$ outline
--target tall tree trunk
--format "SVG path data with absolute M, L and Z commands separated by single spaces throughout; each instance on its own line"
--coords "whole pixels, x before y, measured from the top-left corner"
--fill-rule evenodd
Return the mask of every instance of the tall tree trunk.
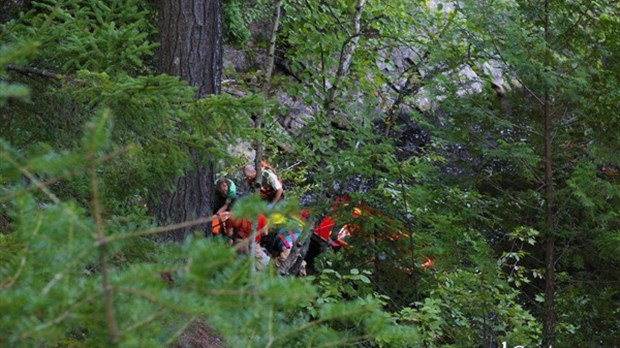
M 219 94 L 221 83 L 222 55 L 221 40 L 222 36 L 221 13 L 221 0 L 160 0 L 158 21 L 160 37 L 159 62 L 161 72 L 181 77 L 197 88 L 196 99 L 211 94 Z M 197 154 L 193 150 L 194 168 L 186 169 L 184 177 L 176 179 L 174 192 L 165 193 L 156 215 L 161 224 L 177 223 L 211 215 L 215 189 L 213 160 L 206 163 L 199 163 Z M 172 232 L 167 238 L 180 241 L 191 232 L 189 228 Z M 210 224 L 202 227 L 207 235 L 211 235 Z
M 543 149 L 545 195 L 544 213 L 545 217 L 545 286 L 543 328 L 543 347 L 548 348 L 553 346 L 555 339 L 555 307 L 554 303 L 555 287 L 555 215 L 553 208 L 554 191 L 553 182 L 552 149 L 552 115 L 550 109 L 550 105 L 549 86 L 545 85 L 544 88 L 543 111 Z M 549 17 L 549 0 L 545 0 L 544 7 L 544 38 L 547 45 L 551 42 L 550 38 Z M 545 67 L 548 67 L 550 63 L 548 48 L 547 46 L 545 53 Z
M 353 32 L 350 37 L 346 39 L 342 46 L 340 54 L 339 63 L 338 67 L 332 87 L 329 89 L 327 97 L 324 104 L 325 112 L 329 120 L 334 112 L 334 103 L 343 78 L 347 75 L 361 34 L 361 19 L 366 0 L 357 0 L 355 7 L 355 14 L 352 22 Z
M 544 153 L 545 187 L 545 203 L 544 207 L 545 221 L 545 285 L 544 306 L 543 329 L 543 347 L 547 348 L 552 346 L 554 342 L 555 320 L 555 308 L 554 304 L 555 286 L 555 217 L 553 209 L 553 197 L 554 199 L 552 156 L 551 145 L 551 116 L 549 110 L 549 96 L 547 92 L 544 97 L 544 124 L 543 131 Z
M 272 27 L 268 52 L 268 57 L 264 83 L 262 87 L 262 92 L 265 99 L 269 99 L 269 92 L 271 85 L 272 75 L 275 57 L 275 49 L 281 11 L 281 0 L 274 0 L 274 4 L 272 16 Z M 263 154 L 263 145 L 262 138 L 256 141 L 255 165 L 257 182 L 260 182 L 262 175 L 261 163 Z M 255 127 L 257 129 L 262 129 L 263 116 L 268 110 L 264 110 L 256 116 Z M 254 240 L 256 231 L 255 222 L 252 226 L 250 237 L 250 240 Z M 250 255 L 254 255 L 255 243 L 250 243 Z M 251 272 L 253 275 L 255 271 L 254 259 L 252 259 Z M 257 186 L 254 191 L 257 193 L 261 190 Z

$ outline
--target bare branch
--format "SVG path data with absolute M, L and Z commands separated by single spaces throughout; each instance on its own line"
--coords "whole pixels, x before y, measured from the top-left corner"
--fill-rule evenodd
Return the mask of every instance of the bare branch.
M 33 67 L 22 67 L 12 64 L 8 64 L 10 65 L 6 65 L 6 70 L 17 72 L 21 74 L 28 75 L 35 75 L 56 80 L 62 80 L 68 77 L 65 75 L 59 74 L 49 70 Z
M 353 22 L 354 33 L 343 43 L 340 56 L 339 65 L 335 76 L 335 80 L 329 91 L 325 104 L 326 114 L 328 118 L 333 111 L 333 103 L 341 81 L 348 72 L 350 67 L 353 55 L 357 47 L 357 44 L 359 40 L 361 29 L 361 17 L 366 0 L 358 0 L 355 9 L 356 10 Z
M 110 236 L 96 242 L 96 246 L 116 241 L 142 236 L 157 234 L 185 228 L 204 224 L 213 221 L 213 216 L 210 217 L 206 217 L 184 222 L 171 225 L 158 227 L 145 230 L 136 231 L 117 235 Z
M 185 332 L 186 329 L 196 320 L 198 316 L 193 316 L 176 332 L 170 338 L 164 345 L 165 346 L 169 346 L 174 342 L 175 342 L 178 337 Z
M 76 172 L 79 172 L 84 168 L 80 167 L 72 167 L 67 175 L 63 176 L 59 176 L 53 177 L 45 181 L 39 182 L 35 182 L 34 186 L 27 187 L 16 192 L 0 197 L 0 203 L 8 202 L 13 199 L 21 196 L 29 192 L 48 187 L 58 182 L 65 177 L 71 175 Z M 119 155 L 124 153 L 128 151 L 129 147 L 123 147 L 110 154 L 105 155 L 100 157 L 93 161 L 93 165 L 97 165 L 114 158 Z M 28 168 L 23 166 L 24 170 L 28 170 Z
M 11 164 L 17 168 L 23 174 L 29 179 L 42 191 L 55 203 L 58 204 L 61 202 L 56 195 L 52 193 L 46 185 L 41 182 L 26 168 L 22 166 L 6 152 L 2 152 L 0 155 Z
M 108 259 L 106 244 L 105 243 L 98 245 L 99 251 L 99 263 L 102 280 L 104 299 L 105 315 L 108 328 L 108 338 L 111 344 L 117 343 L 119 337 L 119 333 L 114 311 L 114 306 L 112 296 L 112 288 L 109 281 L 108 274 Z M 91 200 L 92 211 L 96 228 L 97 240 L 105 240 L 104 227 L 98 195 L 98 183 L 95 165 L 90 165 L 87 170 L 90 177 L 92 199 Z
M 144 319 L 136 323 L 124 330 L 120 333 L 121 336 L 125 335 L 130 332 L 150 323 L 157 319 L 161 317 L 168 312 L 165 308 L 156 312 Z
M 7 289 L 13 286 L 14 284 L 21 274 L 23 270 L 26 263 L 26 258 L 22 257 L 20 261 L 20 265 L 17 270 L 14 276 L 6 279 L 1 283 L 0 284 L 0 289 Z

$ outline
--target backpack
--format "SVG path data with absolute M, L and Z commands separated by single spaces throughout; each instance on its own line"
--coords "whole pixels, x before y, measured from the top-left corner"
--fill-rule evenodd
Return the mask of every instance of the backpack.
M 301 233 L 295 233 L 291 230 L 283 228 L 276 233 L 271 233 L 261 239 L 260 243 L 271 255 L 276 256 L 280 254 L 284 249 L 290 249 L 298 238 Z
M 295 242 L 299 236 L 299 233 L 293 233 L 293 231 L 289 229 L 285 231 L 289 232 L 287 233 L 289 234 L 285 236 L 282 232 L 282 230 L 279 231 L 277 235 L 282 244 L 285 248 L 290 249 Z
M 212 233 L 213 235 L 217 235 L 221 233 L 225 234 L 226 232 L 225 230 L 227 226 L 227 222 L 232 214 L 229 212 L 224 212 L 222 213 L 213 215 L 212 224 Z

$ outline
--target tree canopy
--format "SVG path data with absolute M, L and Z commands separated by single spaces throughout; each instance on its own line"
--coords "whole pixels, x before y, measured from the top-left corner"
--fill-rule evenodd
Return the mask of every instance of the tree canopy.
M 620 77 L 620 5 L 614 2 L 546 0 L 542 1 L 294 0 L 188 0 L 166 3 L 179 11 L 174 17 L 159 1 L 111 0 L 32 0 L 0 5 L 0 208 L 0 346 L 196 346 L 259 347 L 309 346 L 416 347 L 614 346 L 620 339 Z M 283 276 L 274 265 L 255 273 L 255 259 L 209 233 L 215 178 L 230 177 L 249 198 L 238 200 L 232 214 L 254 221 L 263 213 L 274 228 L 277 215 L 296 217 L 303 211 L 311 215 L 291 253 L 305 253 L 316 225 L 326 216 L 333 218 L 332 241 L 343 231 L 350 232 L 345 247 L 330 248 L 328 240 L 308 268 L 312 274 L 306 277 Z M 266 159 L 285 185 L 285 202 L 272 208 L 253 196 L 241 173 L 244 165 Z M 198 181 L 209 190 L 198 192 L 193 183 Z M 188 18 L 188 32 L 176 21 Z

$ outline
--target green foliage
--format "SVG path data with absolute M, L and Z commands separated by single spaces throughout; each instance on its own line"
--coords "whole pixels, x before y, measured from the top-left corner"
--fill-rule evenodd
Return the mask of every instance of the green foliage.
M 380 345 L 401 346 L 412 340 L 412 330 L 405 328 L 398 328 L 372 299 L 321 304 L 312 318 L 299 312 L 304 303 L 315 301 L 317 291 L 308 280 L 279 277 L 273 269 L 253 277 L 249 270 L 249 258 L 238 255 L 229 247 L 217 241 L 191 238 L 181 245 L 154 245 L 152 241 L 139 236 L 155 232 L 146 219 L 136 216 L 113 216 L 99 221 L 97 197 L 94 190 L 89 210 L 71 202 L 63 203 L 43 184 L 41 197 L 22 191 L 16 199 L 0 196 L 11 201 L 8 211 L 12 220 L 11 232 L 1 239 L 3 246 L 11 245 L 11 253 L 1 257 L 6 260 L 0 270 L 0 308 L 3 312 L 0 328 L 2 346 L 78 343 L 88 346 L 100 346 L 112 339 L 125 346 L 159 345 L 172 343 L 177 336 L 174 331 L 186 329 L 180 318 L 209 318 L 209 324 L 233 346 L 262 346 L 266 344 L 293 346 L 304 345 L 310 342 L 320 346 L 372 340 Z M 93 168 L 109 147 L 111 125 L 108 112 L 104 112 L 86 125 L 82 157 L 86 168 Z M 29 165 L 5 165 L 0 168 L 7 189 L 20 192 L 20 177 L 11 173 L 16 167 L 33 178 L 45 172 Z M 72 162 L 46 154 L 41 158 L 18 158 L 27 163 L 46 162 L 57 168 Z M 6 158 L 16 157 L 19 152 L 5 145 L 1 153 Z M 97 187 L 96 172 L 91 171 L 88 179 Z M 110 290 L 112 303 L 105 301 L 107 286 Z M 116 334 L 110 329 L 111 325 L 121 329 Z
M 359 38 L 348 68 L 337 74 L 354 37 L 354 1 L 285 1 L 278 43 L 289 76 L 275 76 L 273 85 L 310 110 L 305 126 L 290 137 L 277 126 L 288 107 L 248 92 L 242 99 L 223 94 L 194 101 L 195 91 L 177 78 L 152 74 L 154 15 L 149 6 L 137 1 L 64 0 L 35 2 L 31 11 L 2 26 L 0 56 L 0 303 L 0 346 L 105 346 L 116 337 L 110 326 L 117 326 L 120 346 L 168 346 L 196 320 L 204 320 L 229 346 L 462 346 L 539 345 L 541 327 L 530 313 L 540 316 L 543 222 L 541 104 L 548 93 L 553 117 L 554 210 L 558 245 L 557 280 L 558 345 L 613 345 L 618 339 L 617 287 L 620 244 L 618 205 L 618 124 L 619 23 L 618 4 L 550 1 L 550 38 L 545 38 L 540 3 L 522 1 L 462 2 L 434 6 L 422 1 L 367 1 L 362 11 Z M 333 263 L 311 280 L 283 278 L 272 268 L 253 277 L 249 258 L 219 243 L 192 238 L 179 245 L 156 244 L 146 236 L 167 230 L 153 222 L 147 205 L 194 161 L 236 167 L 248 159 L 230 156 L 228 147 L 249 139 L 264 142 L 270 163 L 281 165 L 288 198 L 310 196 L 314 211 L 328 211 L 334 197 L 349 196 L 350 204 L 330 213 L 336 220 L 335 231 L 347 223 L 355 228 L 348 247 L 326 260 Z M 243 46 L 251 37 L 250 25 L 266 27 L 271 1 L 229 0 L 224 2 L 225 41 Z M 299 211 L 294 201 L 270 211 L 256 196 L 238 203 L 234 214 L 247 217 Z M 408 134 L 400 135 L 402 125 L 417 124 L 431 139 L 411 153 L 403 150 Z M 263 72 L 249 72 L 243 89 L 258 91 Z M 252 117 L 263 112 L 265 129 L 250 129 Z M 104 273 L 108 278 L 112 306 L 106 305 Z M 362 215 L 353 217 L 352 208 L 360 208 Z
M 591 282 L 577 283 L 573 282 L 571 286 L 563 287 L 557 296 L 558 311 L 561 324 L 558 330 L 560 332 L 558 345 L 575 344 L 584 346 L 599 345 L 613 345 L 620 337 L 620 328 L 617 320 L 618 306 L 614 305 L 618 301 L 613 298 L 618 296 L 619 292 L 616 286 L 611 284 Z M 591 289 L 596 289 L 595 293 Z
M 239 45 L 245 45 L 252 37 L 252 33 L 250 29 L 250 25 L 259 23 L 262 19 L 270 17 L 271 11 L 271 2 L 266 0 L 227 0 L 223 2 L 223 35 L 226 42 L 230 44 Z
M 8 64 L 16 63 L 30 56 L 35 52 L 37 45 L 32 43 L 19 43 L 17 44 L 0 46 L 0 107 L 4 106 L 6 102 L 9 98 L 26 99 L 30 96 L 30 91 L 27 86 L 20 84 L 10 83 L 5 80 L 7 76 L 5 69 Z
M 55 1 L 46 0 L 33 3 L 33 9 L 18 19 L 5 25 L 1 39 L 15 42 L 35 40 L 41 43 L 41 50 L 33 59 L 42 68 L 48 68 L 60 72 L 73 72 L 82 69 L 112 73 L 124 71 L 134 73 L 144 69 L 144 62 L 150 58 L 156 45 L 148 40 L 154 32 L 154 26 L 149 17 L 149 13 L 144 7 L 143 2 L 135 0 L 127 1 L 93 1 L 71 0 Z
M 422 302 L 417 302 L 413 308 L 406 308 L 401 311 L 402 320 L 421 322 L 421 331 L 425 345 L 430 347 L 451 346 L 460 347 L 483 346 L 500 346 L 502 342 L 512 342 L 525 346 L 536 346 L 540 337 L 540 326 L 532 315 L 521 307 L 517 301 L 517 292 L 509 287 L 490 270 L 484 269 L 461 269 L 454 272 L 440 274 L 437 279 L 439 286 L 435 289 Z
M 329 268 L 323 268 L 317 277 L 317 284 L 319 295 L 314 301 L 309 303 L 306 309 L 312 318 L 318 318 L 322 312 L 334 305 L 341 305 L 345 303 L 359 303 L 369 306 L 385 305 L 388 298 L 373 291 L 371 281 L 372 272 L 368 270 L 350 269 L 345 273 L 341 273 L 337 270 Z M 392 347 L 418 345 L 419 341 L 417 330 L 412 326 L 406 324 L 392 325 L 391 322 L 396 323 L 397 317 L 390 313 L 384 313 L 383 317 L 372 319 L 372 326 L 350 328 L 346 331 L 353 331 L 362 337 L 369 336 L 373 339 L 365 339 L 380 347 Z M 346 262 L 340 255 L 333 255 L 326 263 L 327 267 Z M 345 340 L 335 341 L 342 344 Z M 370 334 L 369 330 L 375 332 Z M 338 265 L 340 269 L 342 265 Z
M 499 232 L 502 236 L 495 249 L 502 250 L 501 259 L 508 281 L 522 289 L 524 299 L 540 299 L 542 251 L 530 246 L 538 239 L 531 231 L 546 231 L 543 208 L 546 198 L 541 193 L 545 180 L 540 164 L 545 157 L 542 141 L 544 108 L 546 102 L 551 118 L 553 182 L 554 203 L 551 213 L 555 222 L 550 233 L 556 237 L 556 255 L 561 255 L 555 268 L 562 274 L 557 282 L 558 309 L 558 345 L 576 339 L 583 345 L 593 345 L 593 332 L 599 332 L 599 321 L 608 324 L 606 311 L 598 307 L 602 302 L 585 295 L 587 284 L 617 282 L 616 258 L 599 259 L 603 245 L 607 246 L 606 255 L 613 255 L 616 246 L 617 217 L 612 206 L 617 205 L 616 185 L 613 178 L 597 172 L 604 164 L 617 162 L 617 143 L 607 136 L 617 120 L 591 91 L 594 85 L 605 85 L 604 94 L 614 101 L 618 73 L 607 69 L 604 77 L 598 72 L 606 57 L 618 55 L 618 50 L 598 36 L 618 28 L 606 20 L 607 12 L 617 12 L 617 5 L 595 3 L 587 10 L 575 2 L 549 1 L 544 13 L 550 17 L 546 27 L 540 4 L 508 1 L 482 5 L 477 1 L 461 3 L 458 12 L 467 19 L 466 31 L 473 49 L 469 66 L 482 72 L 485 64 L 494 64 L 504 77 L 500 93 L 492 93 L 483 86 L 481 94 L 455 96 L 462 90 L 460 86 L 448 79 L 439 84 L 434 92 L 442 97 L 441 108 L 453 118 L 450 134 L 468 154 L 456 160 L 473 180 L 467 183 L 479 190 L 495 204 L 495 221 L 483 228 Z M 601 317 L 586 324 L 577 318 L 585 311 Z M 597 335 L 603 341 L 615 335 L 614 326 L 609 325 L 609 335 Z M 589 304 L 569 309 L 569 301 Z M 527 306 L 535 310 L 539 305 L 530 300 Z M 511 231 L 519 232 L 517 240 Z
M 369 297 L 376 297 L 377 300 L 384 301 L 385 299 L 373 292 L 370 279 L 372 272 L 368 270 L 360 270 L 356 268 L 349 269 L 347 273 L 342 274 L 337 270 L 329 268 L 322 268 L 317 278 L 317 285 L 321 287 L 320 296 L 315 305 L 320 305 L 324 303 L 336 303 L 344 300 L 357 299 L 361 299 Z M 340 263 L 344 261 L 342 255 L 337 254 L 325 262 L 327 267 L 332 267 L 333 263 L 338 263 L 338 268 L 342 268 Z M 308 309 L 311 314 L 315 317 L 317 312 L 312 304 Z

